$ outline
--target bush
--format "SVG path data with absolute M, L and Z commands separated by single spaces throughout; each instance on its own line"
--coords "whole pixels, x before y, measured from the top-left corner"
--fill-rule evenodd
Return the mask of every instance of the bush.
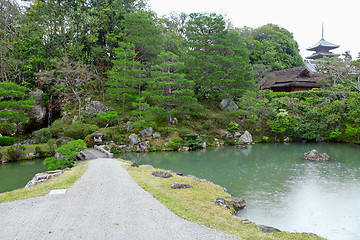
M 15 132 L 15 128 L 14 124 L 10 123 L 1 123 L 0 126 L 0 133 L 3 135 L 8 136 L 14 133 Z
M 170 148 L 170 149 L 175 151 L 182 147 L 183 139 L 181 138 L 173 138 L 168 142 L 167 147 Z
M 95 144 L 95 142 L 92 134 L 90 134 L 86 136 L 84 140 L 84 141 L 86 144 L 88 148 L 93 148 Z
M 52 135 L 49 129 L 45 128 L 43 128 L 37 131 L 34 131 L 32 134 L 32 139 L 35 144 L 40 143 L 45 143 L 49 141 L 51 139 Z
M 98 130 L 98 127 L 95 125 L 78 123 L 74 123 L 74 124 L 68 127 L 64 132 L 64 136 L 67 137 L 74 139 L 83 139 L 88 135 Z
M 65 137 L 61 138 L 60 138 L 56 140 L 56 146 L 59 147 L 66 144 L 74 139 L 66 137 Z
M 112 135 L 112 141 L 113 141 L 117 144 L 119 144 L 123 142 L 124 142 L 124 135 L 120 134 L 114 134 L 116 135 Z
M 238 123 L 234 122 L 230 122 L 229 126 L 230 127 L 226 130 L 230 132 L 234 132 L 238 130 L 239 130 L 239 126 Z
M 22 145 L 14 145 L 7 149 L 7 154 L 9 158 L 9 160 L 13 161 L 22 159 L 25 154 L 24 152 L 26 149 L 26 147 Z
M 0 137 L 0 146 L 10 146 L 14 144 L 15 143 L 15 139 L 12 137 L 6 136 L 2 136 L 4 137 Z
M 49 166 L 48 170 L 52 170 L 68 168 L 72 167 L 80 150 L 82 150 L 86 149 L 86 143 L 82 140 L 74 140 L 66 144 L 61 146 L 55 150 L 60 156 L 59 158 L 53 157 L 49 157 L 44 160 L 44 164 Z

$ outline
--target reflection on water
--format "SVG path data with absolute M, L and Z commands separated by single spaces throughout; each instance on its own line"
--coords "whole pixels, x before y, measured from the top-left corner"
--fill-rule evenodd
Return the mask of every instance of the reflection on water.
M 178 171 L 196 176 L 200 178 L 205 178 L 229 189 L 233 196 L 242 196 L 248 204 L 246 208 L 238 213 L 241 217 L 249 219 L 258 223 L 273 226 L 286 231 L 307 232 L 312 232 L 330 239 L 360 239 L 360 183 L 360 146 L 345 144 L 258 144 L 245 149 L 237 149 L 232 147 L 216 149 L 209 148 L 204 152 L 165 152 L 129 155 L 126 157 L 141 164 L 150 164 L 156 167 Z M 321 163 L 306 161 L 301 158 L 302 154 L 315 148 L 321 152 L 325 152 L 331 157 L 330 161 Z
M 43 159 L 37 159 L 39 160 L 27 161 L 22 161 L 0 165 L 0 193 L 24 187 L 34 176 L 37 173 L 46 171 L 48 167 L 42 164 Z

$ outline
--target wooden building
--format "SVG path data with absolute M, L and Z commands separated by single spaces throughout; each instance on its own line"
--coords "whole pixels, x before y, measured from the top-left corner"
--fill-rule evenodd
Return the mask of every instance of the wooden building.
M 303 91 L 307 91 L 313 88 L 320 88 L 318 81 L 322 79 L 322 74 L 310 71 L 307 67 L 303 66 L 304 67 L 300 67 L 271 72 L 274 76 L 262 85 L 260 89 L 269 89 L 275 92 L 284 92 Z

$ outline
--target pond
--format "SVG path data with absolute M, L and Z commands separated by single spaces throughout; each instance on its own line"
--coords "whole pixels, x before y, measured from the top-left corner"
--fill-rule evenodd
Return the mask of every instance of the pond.
M 0 193 L 24 187 L 34 176 L 37 173 L 46 171 L 48 167 L 42 163 L 44 159 L 36 159 L 38 160 L 27 161 L 23 161 L 13 162 L 5 164 L 0 164 Z
M 193 152 L 159 152 L 140 154 L 129 154 L 126 158 L 141 164 L 149 164 L 155 167 L 177 171 L 206 179 L 225 187 L 235 196 L 245 198 L 248 207 L 238 213 L 240 217 L 249 219 L 257 223 L 276 227 L 285 231 L 314 233 L 329 239 L 360 239 L 360 147 L 356 145 L 345 144 L 325 143 L 303 144 L 291 143 L 289 144 L 257 144 L 244 149 L 239 149 L 232 147 L 218 148 L 209 148 L 205 151 Z M 325 152 L 331 157 L 329 162 L 316 162 L 306 161 L 301 158 L 302 154 L 315 148 L 321 153 Z

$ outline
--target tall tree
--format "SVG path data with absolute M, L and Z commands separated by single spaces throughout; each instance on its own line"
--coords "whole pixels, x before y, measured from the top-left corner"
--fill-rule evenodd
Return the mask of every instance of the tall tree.
M 0 0 L 0 60 L 0 65 L 1 81 L 5 81 L 14 80 L 15 76 L 11 77 L 14 79 L 10 79 L 9 72 L 14 73 L 17 68 L 14 63 L 11 62 L 11 58 L 10 53 L 18 31 L 18 24 L 20 15 L 20 9 L 16 1 L 10 0 Z
M 194 82 L 185 78 L 186 76 L 182 71 L 184 64 L 180 61 L 178 56 L 170 52 L 163 52 L 158 56 L 159 64 L 154 66 L 153 77 L 149 87 L 145 93 L 155 104 L 157 106 L 157 110 L 161 112 L 166 112 L 166 119 L 168 124 L 171 124 L 172 120 L 172 112 L 176 109 L 182 109 L 183 112 L 190 111 L 192 105 L 196 104 L 196 98 L 194 98 L 193 86 Z
M 207 14 L 193 13 L 189 15 L 189 19 L 186 25 L 186 36 L 188 40 L 189 48 L 188 54 L 185 61 L 187 66 L 188 78 L 195 81 L 195 93 L 199 99 L 216 99 L 224 96 L 235 98 L 240 96 L 240 91 L 246 89 L 252 80 L 251 69 L 248 60 L 247 52 L 241 41 L 239 34 L 226 29 L 226 23 L 223 16 L 212 13 L 213 14 Z

